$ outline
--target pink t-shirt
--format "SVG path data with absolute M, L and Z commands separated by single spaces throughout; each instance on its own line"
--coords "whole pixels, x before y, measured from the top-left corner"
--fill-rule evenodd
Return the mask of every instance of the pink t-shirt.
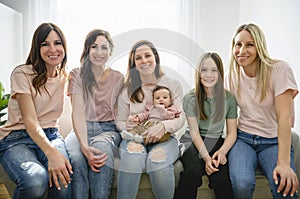
M 62 114 L 64 99 L 65 83 L 67 82 L 67 78 L 62 74 L 61 74 L 54 78 L 48 78 L 45 86 L 47 89 L 48 93 L 43 89 L 41 89 L 41 94 L 37 93 L 35 89 L 32 84 L 32 79 L 36 76 L 33 71 L 32 65 L 22 65 L 15 68 L 11 76 L 11 97 L 9 101 L 8 108 L 8 119 L 5 125 L 0 128 L 0 140 L 7 136 L 11 131 L 25 129 L 25 127 L 18 103 L 14 96 L 18 93 L 27 94 L 32 96 L 33 101 L 35 108 L 36 115 L 39 123 L 42 128 L 58 127 L 58 119 Z
M 237 87 L 233 83 L 233 90 L 229 90 L 235 94 L 239 108 L 240 108 L 238 122 L 238 128 L 243 131 L 248 133 L 257 135 L 269 138 L 277 137 L 277 123 L 275 111 L 275 97 L 283 93 L 289 89 L 293 90 L 293 98 L 297 95 L 298 91 L 297 85 L 291 68 L 287 63 L 282 61 L 278 61 L 273 65 L 273 69 L 267 76 L 271 78 L 270 87 L 264 100 L 260 103 L 260 92 L 256 93 L 256 89 L 257 85 L 256 81 L 256 77 L 252 78 L 246 75 L 242 67 L 241 66 L 240 81 L 240 97 L 238 97 L 236 93 Z M 228 77 L 225 86 L 228 90 L 229 88 Z M 291 121 L 294 116 L 294 110 L 291 114 Z
M 93 93 L 88 95 L 88 98 L 84 97 L 86 95 L 84 88 L 82 84 L 82 79 L 80 75 L 80 68 L 74 68 L 70 73 L 71 78 L 69 82 L 68 95 L 81 95 L 84 100 L 84 109 L 87 122 L 88 121 L 110 121 L 115 120 L 116 116 L 117 108 L 116 102 L 119 95 L 123 87 L 124 83 L 124 76 L 119 72 L 110 68 L 107 68 L 104 73 L 105 78 L 102 78 L 97 82 L 98 86 L 93 88 Z

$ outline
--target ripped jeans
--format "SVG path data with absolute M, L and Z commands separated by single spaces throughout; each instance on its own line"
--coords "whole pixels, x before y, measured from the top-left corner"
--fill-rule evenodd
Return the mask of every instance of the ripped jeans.
M 141 173 L 146 172 L 149 174 L 153 192 L 156 199 L 173 199 L 175 187 L 174 167 L 173 164 L 179 156 L 179 149 L 177 139 L 171 136 L 168 141 L 149 146 L 144 146 L 146 145 L 140 143 L 136 143 L 133 141 L 122 140 L 120 147 L 120 162 L 118 176 L 118 185 L 117 194 L 119 199 L 131 199 L 136 198 L 140 181 Z
M 49 180 L 48 171 L 48 160 L 44 153 L 29 136 L 26 130 L 18 130 L 10 132 L 10 134 L 0 141 L 0 161 L 4 169 L 9 176 L 11 180 L 17 184 L 13 198 L 24 199 L 31 198 L 29 199 L 42 198 L 46 190 L 48 189 L 48 198 L 70 198 L 70 185 L 67 189 L 62 186 L 59 192 L 54 185 L 51 189 L 48 184 Z M 48 139 L 50 140 L 54 147 L 58 149 L 64 156 L 68 158 L 64 141 L 60 134 L 58 132 L 57 128 L 46 128 L 48 129 L 43 129 Z
M 105 122 L 87 122 L 88 137 L 88 141 L 89 145 L 94 147 L 108 154 L 108 158 L 105 165 L 100 168 L 101 172 L 94 172 L 90 167 L 86 158 L 81 151 L 79 142 L 74 131 L 68 134 L 66 138 L 66 143 L 72 166 L 73 170 L 72 187 L 72 198 L 81 199 L 89 198 L 96 199 L 105 199 L 109 198 L 110 190 L 112 185 L 114 174 L 114 157 L 118 150 L 118 145 L 120 142 L 120 137 L 119 132 L 116 127 L 114 121 L 109 121 Z M 91 194 L 91 197 L 88 195 Z

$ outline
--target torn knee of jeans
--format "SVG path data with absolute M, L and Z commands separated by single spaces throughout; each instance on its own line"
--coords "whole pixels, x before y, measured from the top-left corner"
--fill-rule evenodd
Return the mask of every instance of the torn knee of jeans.
M 150 160 L 154 162 L 165 162 L 167 158 L 167 154 L 166 150 L 160 147 L 159 147 L 152 149 L 150 153 Z
M 32 162 L 28 161 L 30 162 L 23 162 L 20 166 L 21 169 L 26 170 L 34 163 Z
M 130 153 L 140 153 L 144 152 L 144 146 L 143 148 L 142 144 L 131 141 L 131 142 L 128 143 L 127 147 L 127 151 Z

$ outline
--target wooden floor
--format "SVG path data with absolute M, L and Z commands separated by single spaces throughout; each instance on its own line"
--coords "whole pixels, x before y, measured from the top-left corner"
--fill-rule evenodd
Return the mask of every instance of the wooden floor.
M 4 184 L 2 183 L 0 183 L 0 199 L 11 199 L 11 198 L 8 193 Z

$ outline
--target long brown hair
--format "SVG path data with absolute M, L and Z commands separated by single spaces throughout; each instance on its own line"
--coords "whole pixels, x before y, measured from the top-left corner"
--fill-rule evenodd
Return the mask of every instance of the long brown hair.
M 150 41 L 145 40 L 141 40 L 137 42 L 136 42 L 131 49 L 129 56 L 128 63 L 128 65 L 126 77 L 125 84 L 127 88 L 128 96 L 129 96 L 131 101 L 140 103 L 143 101 L 144 97 L 144 93 L 141 87 L 142 83 L 140 75 L 138 70 L 136 70 L 135 60 L 134 59 L 136 50 L 141 46 L 145 45 L 149 47 L 153 53 L 155 57 L 156 64 L 155 71 L 155 75 L 157 79 L 161 77 L 163 73 L 160 66 L 160 58 L 156 48 L 155 47 Z
M 47 71 L 44 60 L 42 58 L 40 53 L 40 49 L 42 44 L 52 30 L 56 32 L 60 38 L 65 52 L 65 56 L 63 59 L 61 64 L 57 68 L 59 73 L 64 73 L 65 75 L 65 67 L 67 60 L 67 52 L 66 41 L 65 37 L 63 33 L 59 27 L 52 23 L 43 23 L 35 30 L 32 41 L 31 49 L 28 57 L 26 61 L 26 65 L 32 65 L 33 67 L 34 73 L 38 75 L 37 76 L 33 78 L 32 82 L 33 86 L 37 91 L 39 93 L 41 93 L 40 88 L 41 88 L 45 89 L 47 93 L 48 93 L 46 88 L 45 88 L 45 84 L 47 80 L 47 76 L 46 75 Z
M 80 74 L 82 78 L 83 88 L 84 86 L 85 94 L 87 95 L 92 93 L 92 88 L 97 85 L 94 75 L 92 71 L 92 65 L 89 56 L 91 44 L 92 46 L 96 40 L 98 36 L 104 36 L 107 40 L 109 42 L 110 52 L 111 54 L 114 46 L 112 40 L 112 39 L 108 31 L 103 30 L 99 29 L 95 29 L 91 31 L 90 31 L 86 37 L 85 39 L 84 46 L 81 56 L 80 60 L 81 64 L 81 70 Z
M 223 83 L 224 85 L 224 72 L 222 60 L 218 54 L 213 52 L 207 52 L 202 55 L 196 68 L 194 79 L 195 79 L 195 93 L 197 100 L 198 105 L 197 107 L 199 114 L 200 121 L 201 120 L 207 120 L 208 118 L 204 111 L 204 103 L 207 98 L 207 94 L 205 91 L 204 86 L 201 82 L 201 77 L 200 79 L 201 72 L 201 68 L 206 60 L 209 58 L 213 59 L 213 60 L 217 66 L 219 72 L 219 76 L 218 81 L 215 86 L 214 88 L 215 92 L 215 98 L 214 96 L 215 102 L 215 108 L 216 108 L 213 114 L 213 121 L 215 122 L 219 121 L 223 118 L 224 110 L 224 105 L 225 105 L 224 101 L 225 97 L 224 88 Z

